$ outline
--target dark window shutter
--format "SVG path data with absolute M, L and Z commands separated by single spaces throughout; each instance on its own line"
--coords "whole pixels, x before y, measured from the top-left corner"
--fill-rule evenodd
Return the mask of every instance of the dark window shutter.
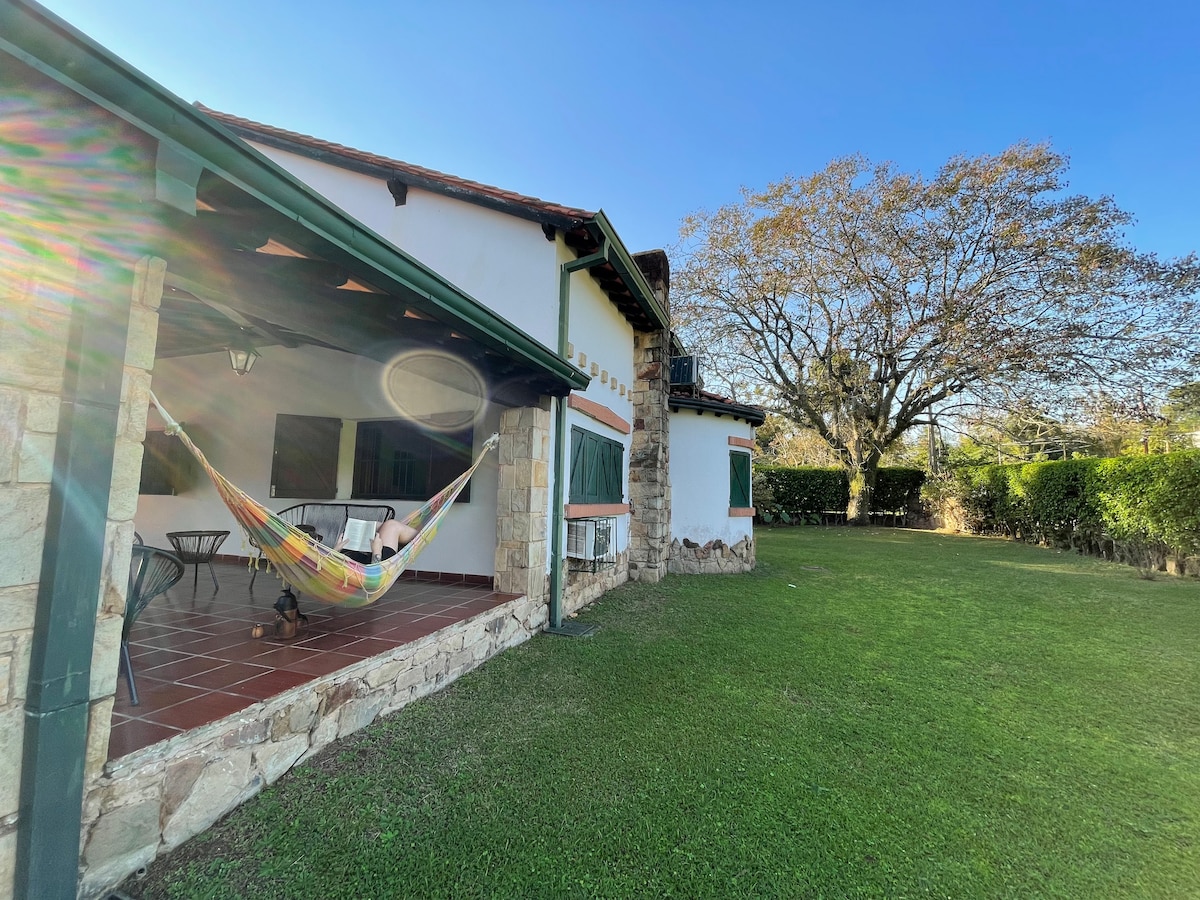
M 360 422 L 357 430 L 352 495 L 356 499 L 391 499 L 424 501 L 447 485 L 470 466 L 472 459 L 473 429 L 436 434 L 422 429 L 407 419 Z M 470 502 L 470 487 L 469 483 L 459 496 L 458 503 Z
M 586 454 L 587 446 L 586 433 L 581 429 L 573 427 L 571 431 L 571 460 L 569 490 L 569 502 L 576 503 L 584 502 L 583 498 L 587 495 L 587 475 Z
M 188 490 L 194 483 L 198 465 L 178 437 L 162 431 L 149 431 L 145 434 L 139 493 L 145 495 L 175 495 Z
M 569 502 L 578 504 L 621 503 L 623 499 L 623 459 L 624 449 L 622 444 L 573 425 L 571 432 L 571 466 L 569 488 Z
M 279 414 L 276 418 L 275 438 L 271 482 L 271 496 L 313 499 L 332 499 L 336 497 L 337 464 L 342 420 L 335 418 L 300 416 Z
M 749 453 L 730 452 L 730 508 L 746 508 L 750 507 L 751 489 L 751 457 Z

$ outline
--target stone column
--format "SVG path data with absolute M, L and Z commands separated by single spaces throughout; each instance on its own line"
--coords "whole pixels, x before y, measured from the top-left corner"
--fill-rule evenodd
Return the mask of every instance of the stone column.
M 630 501 L 632 506 L 629 554 L 629 578 L 636 581 L 657 582 L 666 574 L 670 536 L 669 423 L 668 418 L 670 331 L 665 330 L 636 334 L 634 344 L 635 381 L 632 392 L 634 422 L 631 438 L 630 463 Z
M 499 480 L 497 503 L 497 542 L 494 584 L 496 591 L 523 595 L 536 600 L 547 599 L 548 521 L 551 417 L 548 410 L 535 407 L 505 409 L 500 419 Z

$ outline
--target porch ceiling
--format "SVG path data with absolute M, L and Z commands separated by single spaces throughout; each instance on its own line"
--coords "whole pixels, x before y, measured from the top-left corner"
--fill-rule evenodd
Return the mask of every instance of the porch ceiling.
M 528 405 L 538 394 L 562 391 L 552 380 L 485 342 L 469 338 L 466 327 L 415 291 L 390 290 L 369 282 L 352 260 L 331 261 L 338 255 L 325 246 L 323 255 L 314 255 L 297 226 L 265 209 L 254 210 L 252 197 L 238 198 L 224 184 L 212 189 L 212 179 L 201 179 L 196 200 L 205 207 L 193 217 L 163 209 L 164 237 L 156 252 L 168 262 L 161 308 L 157 356 L 165 358 L 217 352 L 246 339 L 257 348 L 314 346 L 334 349 L 385 362 L 404 350 L 436 348 L 450 353 L 474 366 L 493 388 L 495 401 L 510 405 Z
M 471 327 L 419 291 L 392 282 L 329 243 L 319 240 L 301 224 L 282 215 L 221 179 L 205 171 L 196 185 L 196 216 L 164 207 L 158 211 L 164 229 L 156 252 L 168 262 L 161 308 L 157 356 L 164 358 L 216 352 L 247 339 L 257 348 L 315 346 L 334 349 L 385 362 L 406 350 L 437 348 L 472 364 L 494 389 L 493 400 L 506 405 L 529 405 L 539 394 L 563 392 L 558 380 L 524 364 L 487 335 L 471 335 Z

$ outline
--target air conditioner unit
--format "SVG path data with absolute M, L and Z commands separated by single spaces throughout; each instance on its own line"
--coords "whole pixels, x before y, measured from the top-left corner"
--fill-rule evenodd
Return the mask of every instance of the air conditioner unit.
M 699 357 L 695 355 L 670 357 L 670 382 L 672 386 L 697 388 L 697 390 L 702 389 L 703 385 L 699 370 Z
M 613 555 L 614 546 L 615 518 L 591 518 L 585 519 L 567 520 L 566 556 L 581 563 L 583 568 L 589 568 L 593 571 L 600 566 L 615 562 Z

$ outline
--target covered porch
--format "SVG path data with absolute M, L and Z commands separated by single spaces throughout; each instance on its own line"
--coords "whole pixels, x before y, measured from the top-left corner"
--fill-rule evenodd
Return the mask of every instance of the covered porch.
M 272 626 L 279 584 L 272 575 L 261 571 L 251 587 L 251 572 L 241 563 L 216 563 L 219 591 L 206 578 L 196 590 L 188 577 L 151 602 L 130 633 L 130 652 L 140 703 L 132 706 L 126 678 L 118 679 L 107 754 L 110 761 L 236 714 L 252 715 L 255 705 L 368 660 L 393 656 L 399 648 L 505 606 L 519 596 L 492 591 L 484 580 L 419 573 L 404 577 L 373 605 L 350 610 L 316 603 L 301 595 L 302 609 L 308 620 L 291 639 L 276 637 Z M 251 636 L 254 624 L 265 624 L 263 637 Z

